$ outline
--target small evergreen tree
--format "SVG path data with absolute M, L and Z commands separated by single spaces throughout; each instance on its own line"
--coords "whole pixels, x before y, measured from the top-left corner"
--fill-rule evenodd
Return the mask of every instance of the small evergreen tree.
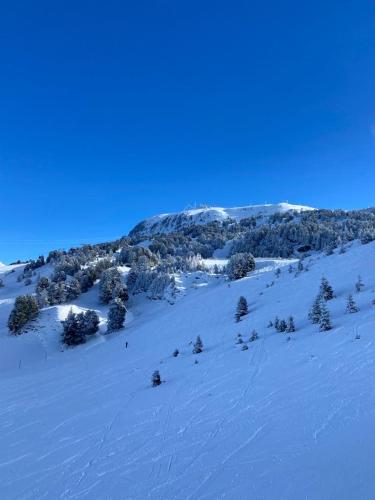
M 203 344 L 201 339 L 199 335 L 198 334 L 196 341 L 194 345 L 193 352 L 193 354 L 198 354 L 202 352 L 203 350 Z
M 320 322 L 321 314 L 321 309 L 322 297 L 319 293 L 318 295 L 314 301 L 314 302 L 308 316 L 310 320 L 313 324 L 317 324 Z
M 238 253 L 231 256 L 228 262 L 226 270 L 229 278 L 232 280 L 240 279 L 246 276 L 247 274 L 255 269 L 255 261 L 253 256 L 249 253 Z
M 249 338 L 250 342 L 252 342 L 258 339 L 259 337 L 257 331 L 254 329 L 251 333 L 250 340 Z
M 238 344 L 243 344 L 243 339 L 241 334 L 238 334 L 236 342 Z
M 244 344 L 241 349 L 243 351 L 248 350 L 248 346 L 245 344 Z
M 114 298 L 119 298 L 123 301 L 128 300 L 128 295 L 126 287 L 123 283 L 121 275 L 117 268 L 110 268 L 103 271 L 101 277 L 99 289 L 99 299 L 102 303 L 107 304 L 111 302 Z
M 289 333 L 295 332 L 295 327 L 293 315 L 288 318 L 288 320 L 286 328 L 286 332 Z
M 241 296 L 238 301 L 235 317 L 237 322 L 239 322 L 242 316 L 244 316 L 248 314 L 248 306 L 247 301 L 245 297 Z
M 278 278 L 280 277 L 281 273 L 281 269 L 279 268 L 277 268 L 275 272 L 275 276 Z
M 60 282 L 52 282 L 49 287 L 48 290 L 48 302 L 50 305 L 61 304 L 67 301 L 67 286 L 66 282 L 62 281 Z
M 123 328 L 126 314 L 127 311 L 125 306 L 121 299 L 117 298 L 112 301 L 108 313 L 107 331 L 110 332 L 118 330 Z
M 267 328 L 270 328 L 274 326 L 273 322 L 270 320 L 267 326 Z
M 297 267 L 298 272 L 302 272 L 304 269 L 303 263 L 301 259 L 300 261 L 299 259 Z
M 66 318 L 62 323 L 63 327 L 63 332 L 62 339 L 63 343 L 69 346 L 74 346 L 82 344 L 86 341 L 85 335 L 79 320 L 78 316 L 71 309 Z
M 74 300 L 80 296 L 81 292 L 81 287 L 80 283 L 77 279 L 73 278 L 72 278 L 70 282 L 68 283 L 67 288 L 67 293 L 66 291 L 67 296 L 67 300 Z
M 357 292 L 361 292 L 364 287 L 364 284 L 360 275 L 358 277 L 357 283 L 356 281 L 355 287 Z
M 349 294 L 347 299 L 346 312 L 349 313 L 355 313 L 359 311 L 359 309 L 354 300 L 352 294 Z
M 279 332 L 283 333 L 285 332 L 287 328 L 287 324 L 285 320 L 283 318 L 281 321 L 280 319 L 279 326 Z
M 47 277 L 41 277 L 40 279 L 39 277 L 36 287 L 36 297 L 38 304 L 39 308 L 42 308 L 48 305 L 49 305 L 48 294 L 48 289 L 50 285 L 50 283 Z
M 83 315 L 83 328 L 85 335 L 92 335 L 96 333 L 99 329 L 99 324 L 100 322 L 98 314 L 93 310 L 87 310 Z
M 15 301 L 14 307 L 10 314 L 8 321 L 8 327 L 11 332 L 15 334 L 20 333 L 21 329 L 30 321 L 36 318 L 38 314 L 39 309 L 36 297 L 29 295 L 24 295 L 22 296 L 18 296 Z
M 326 301 L 330 300 L 334 298 L 334 293 L 332 288 L 328 281 L 325 277 L 322 277 L 320 288 L 320 293 L 323 299 Z
M 160 374 L 158 370 L 157 371 L 156 369 L 152 375 L 151 383 L 152 381 L 152 387 L 156 387 L 160 385 L 161 385 L 161 379 Z
M 274 321 L 273 323 L 276 331 L 281 331 L 279 330 L 280 326 L 280 321 L 278 317 L 279 316 L 276 316 Z
M 179 354 L 179 350 L 177 349 L 175 349 L 172 355 L 174 356 L 172 357 L 177 357 Z
M 332 328 L 329 311 L 324 301 L 321 304 L 321 312 L 320 319 L 319 323 L 320 331 L 327 331 L 331 329 Z

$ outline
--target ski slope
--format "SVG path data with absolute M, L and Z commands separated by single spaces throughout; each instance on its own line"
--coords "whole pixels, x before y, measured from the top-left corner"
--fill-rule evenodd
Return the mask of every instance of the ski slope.
M 373 471 L 375 416 L 375 342 L 375 306 L 371 303 L 375 296 L 374 243 L 362 246 L 354 242 L 345 254 L 317 255 L 304 263 L 309 269 L 296 275 L 296 262 L 277 259 L 260 259 L 255 272 L 240 281 L 228 283 L 224 278 L 202 273 L 182 274 L 178 281 L 180 296 L 173 305 L 165 301 L 149 301 L 139 295 L 131 299 L 128 325 L 122 332 L 108 336 L 99 335 L 85 345 L 62 352 L 58 349 L 59 321 L 66 305 L 58 307 L 54 317 L 48 309 L 42 311 L 40 322 L 45 326 L 44 342 L 50 346 L 43 357 L 30 355 L 27 348 L 27 338 L 42 342 L 33 331 L 10 340 L 25 347 L 19 353 L 21 365 L 8 363 L 1 373 L 0 386 L 1 407 L 0 414 L 0 499 L 181 499 L 330 500 L 373 499 L 375 495 L 375 478 Z M 307 313 L 317 292 L 322 275 L 327 276 L 337 297 L 328 303 L 334 329 L 323 333 L 307 321 Z M 7 269 L 0 272 L 7 286 L 0 290 L 1 362 L 5 363 L 3 347 L 9 339 L 5 331 L 5 319 L 18 285 Z M 286 319 L 291 313 L 294 317 L 297 329 L 288 342 L 287 335 L 266 326 L 276 315 Z M 98 303 L 95 287 L 75 303 L 76 307 L 96 307 L 105 323 L 105 312 Z M 235 306 L 240 295 L 247 297 L 250 313 L 239 324 L 234 321 Z M 234 340 L 239 332 L 246 341 L 254 327 L 261 337 L 244 351 Z M 352 292 L 360 310 L 357 314 L 345 314 L 346 295 Z M 164 383 L 155 389 L 150 387 L 151 373 L 159 369 Z M 205 352 L 193 356 L 191 343 L 200 334 Z M 359 273 L 366 286 L 359 294 L 353 290 Z M 177 358 L 171 357 L 175 347 L 181 351 Z M 280 278 L 274 276 L 277 268 L 281 269 Z M 290 264 L 295 268 L 293 273 L 287 272 Z

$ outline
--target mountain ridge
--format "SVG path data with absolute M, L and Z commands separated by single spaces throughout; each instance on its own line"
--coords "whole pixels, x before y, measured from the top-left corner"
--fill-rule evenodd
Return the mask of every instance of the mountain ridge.
M 184 210 L 177 212 L 159 214 L 145 219 L 139 223 L 130 231 L 129 235 L 153 235 L 159 233 L 167 233 L 177 231 L 193 225 L 204 225 L 215 221 L 222 222 L 229 220 L 233 220 L 238 222 L 244 219 L 254 217 L 258 219 L 266 219 L 274 214 L 279 213 L 311 211 L 317 209 L 309 206 L 291 204 L 286 202 L 282 202 L 274 204 L 250 205 L 245 206 L 233 207 L 205 206 Z

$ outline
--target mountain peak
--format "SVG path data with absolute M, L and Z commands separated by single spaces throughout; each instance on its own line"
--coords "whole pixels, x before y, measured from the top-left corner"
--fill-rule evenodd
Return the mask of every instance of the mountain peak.
M 231 219 L 237 222 L 243 219 L 251 217 L 262 218 L 266 218 L 276 213 L 285 213 L 290 211 L 299 212 L 313 210 L 315 208 L 301 205 L 296 205 L 285 202 L 274 204 L 252 205 L 247 206 L 226 208 L 215 206 L 203 206 L 189 209 L 178 212 L 161 214 L 148 218 L 137 225 L 130 233 L 134 235 L 151 235 L 159 233 L 169 233 L 193 225 L 203 225 L 215 221 L 223 222 L 224 220 Z

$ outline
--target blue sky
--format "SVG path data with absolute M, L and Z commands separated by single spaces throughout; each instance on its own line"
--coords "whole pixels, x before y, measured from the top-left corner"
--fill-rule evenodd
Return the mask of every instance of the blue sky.
M 52 249 L 116 238 L 129 230 L 139 220 L 153 214 L 179 210 L 194 202 L 227 206 L 284 201 L 322 207 L 358 208 L 375 205 L 375 30 L 375 4 L 371 1 L 204 1 L 51 1 L 3 2 L 0 23 L 0 261 L 32 257 Z

